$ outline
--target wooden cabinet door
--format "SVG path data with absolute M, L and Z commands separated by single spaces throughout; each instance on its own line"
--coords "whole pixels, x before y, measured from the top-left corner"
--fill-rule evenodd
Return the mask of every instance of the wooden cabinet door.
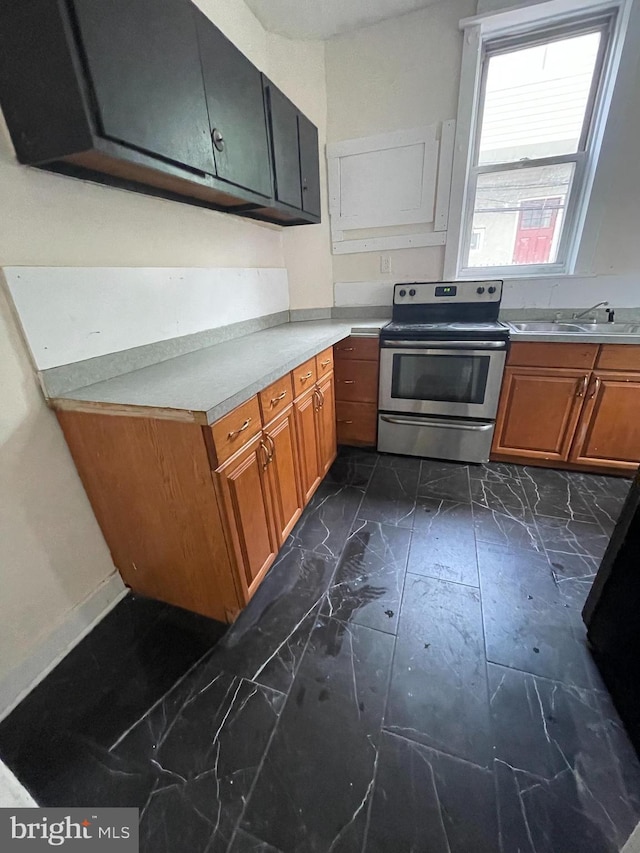
M 261 434 L 246 445 L 245 449 L 238 453 L 216 471 L 217 482 L 225 507 L 228 531 L 239 571 L 239 580 L 246 602 L 250 598 L 276 556 L 279 545 L 266 472 L 268 451 Z
M 337 451 L 335 398 L 334 389 L 334 374 L 327 374 L 318 385 L 320 400 L 315 412 L 318 423 L 320 469 L 321 476 L 325 475 L 336 457 Z
M 298 112 L 294 104 L 270 82 L 265 81 L 271 137 L 274 178 L 274 193 L 277 200 L 298 209 L 302 209 L 302 200 L 298 130 Z
M 640 462 L 640 374 L 601 371 L 597 371 L 593 375 L 587 395 L 587 400 L 580 419 L 570 457 L 572 462 L 605 467 L 617 466 L 622 470 L 635 470 Z
M 321 481 L 319 450 L 318 421 L 316 410 L 318 405 L 316 389 L 314 387 L 296 400 L 294 404 L 300 476 L 303 498 L 305 506 Z
M 492 450 L 493 454 L 545 460 L 567 460 L 590 375 L 588 371 L 568 369 L 507 367 L 505 371 Z
M 283 543 L 302 512 L 303 504 L 300 482 L 294 408 L 291 404 L 264 432 L 266 442 L 270 452 L 267 470 L 274 509 L 276 528 L 279 545 Z
M 302 204 L 303 210 L 319 217 L 321 212 L 319 165 L 318 132 L 314 124 L 303 115 L 298 113 L 298 124 L 302 193 Z
M 267 197 L 271 197 L 272 185 L 266 119 L 261 73 L 199 10 L 194 9 L 196 20 L 214 158 L 218 177 Z
M 214 174 L 215 170 L 195 22 L 190 3 L 179 0 L 72 0 L 93 91 L 102 132 L 107 137 L 206 173 Z

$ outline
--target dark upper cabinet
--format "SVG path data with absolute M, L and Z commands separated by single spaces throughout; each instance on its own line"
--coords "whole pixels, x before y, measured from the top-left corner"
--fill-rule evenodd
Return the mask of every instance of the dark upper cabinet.
M 72 9 L 77 21 L 83 52 L 95 98 L 100 127 L 105 136 L 200 171 L 215 174 L 215 169 L 199 55 L 196 27 L 191 5 L 179 0 L 73 0 Z
M 319 217 L 321 212 L 318 139 L 318 131 L 311 121 L 299 112 L 298 117 L 298 127 L 300 158 L 300 166 L 302 190 L 302 206 L 304 211 Z
M 297 209 L 302 209 L 302 193 L 300 173 L 300 164 L 297 117 L 298 111 L 294 104 L 273 84 L 267 82 L 266 91 L 272 141 L 274 174 L 274 187 L 276 200 Z
M 195 10 L 211 137 L 213 142 L 216 173 L 219 178 L 267 197 L 272 196 L 272 182 L 261 73 L 203 14 Z
M 272 162 L 274 181 L 274 194 L 277 205 L 276 215 L 302 222 L 320 222 L 320 197 L 318 135 L 317 129 L 279 89 L 265 77 L 263 77 L 272 153 Z
M 276 87 L 264 87 L 262 75 L 189 0 L 0 0 L 0 102 L 19 162 L 115 186 L 287 225 L 319 222 L 319 203 L 317 130 Z

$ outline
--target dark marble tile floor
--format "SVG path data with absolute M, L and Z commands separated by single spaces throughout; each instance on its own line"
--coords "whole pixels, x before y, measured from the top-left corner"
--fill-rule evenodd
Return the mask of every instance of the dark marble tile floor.
M 0 755 L 42 805 L 128 805 L 140 808 L 142 853 L 549 853 L 616 853 L 640 819 L 640 765 L 587 650 L 580 612 L 628 489 L 628 480 L 501 464 L 478 466 L 397 457 L 344 448 L 250 604 L 231 628 L 129 595 L 0 726 Z

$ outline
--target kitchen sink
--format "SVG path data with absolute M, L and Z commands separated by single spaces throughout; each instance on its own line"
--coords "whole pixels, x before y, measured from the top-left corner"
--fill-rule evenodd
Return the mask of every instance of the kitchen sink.
M 567 322 L 532 322 L 511 322 L 507 324 L 512 330 L 521 332 L 547 334 L 551 333 L 585 335 L 585 334 L 604 335 L 640 336 L 640 324 L 611 323 Z
M 640 324 L 610 323 L 581 323 L 581 327 L 584 331 L 596 334 L 610 334 L 633 335 L 640 335 Z
M 509 322 L 508 324 L 512 329 L 523 332 L 532 332 L 545 333 L 554 332 L 573 333 L 580 334 L 584 332 L 584 326 L 575 323 L 563 322 L 556 323 L 552 322 L 539 322 L 533 321 L 531 322 Z

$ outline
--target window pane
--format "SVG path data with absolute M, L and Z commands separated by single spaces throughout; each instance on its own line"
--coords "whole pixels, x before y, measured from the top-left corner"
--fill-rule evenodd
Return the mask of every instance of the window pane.
M 482 235 L 470 241 L 467 267 L 501 266 L 555 263 L 564 219 L 565 209 L 574 173 L 574 163 L 480 174 L 478 178 L 472 225 L 472 234 Z
M 578 148 L 601 37 L 601 32 L 594 32 L 489 57 L 478 162 L 482 165 L 574 153 Z

